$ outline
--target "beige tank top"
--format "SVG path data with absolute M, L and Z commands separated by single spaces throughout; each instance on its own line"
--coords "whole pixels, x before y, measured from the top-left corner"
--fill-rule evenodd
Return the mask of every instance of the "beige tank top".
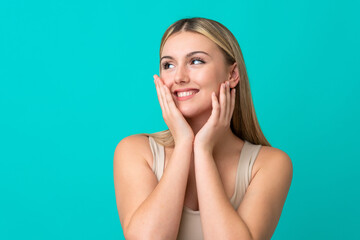
M 251 174 L 253 165 L 260 149 L 262 145 L 256 145 L 249 142 L 245 140 L 244 145 L 241 151 L 238 164 L 235 185 L 235 190 L 233 196 L 229 200 L 236 211 L 239 206 L 249 184 L 251 179 Z M 202 240 L 203 236 L 200 215 L 200 211 L 195 211 L 185 206 L 184 206 L 178 234 L 177 240 Z M 149 142 L 153 156 L 153 164 L 152 169 L 159 182 L 163 174 L 165 161 L 164 160 L 165 153 L 163 145 L 159 144 L 149 135 Z

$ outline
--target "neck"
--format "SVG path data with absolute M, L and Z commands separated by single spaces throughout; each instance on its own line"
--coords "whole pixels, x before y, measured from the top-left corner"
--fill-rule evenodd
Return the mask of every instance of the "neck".
M 222 139 L 217 139 L 217 143 L 214 147 L 213 152 L 214 155 L 220 154 L 225 151 L 228 151 L 232 146 L 233 148 L 236 141 L 241 141 L 232 131 L 229 127 L 225 132 L 222 137 Z M 186 118 L 187 121 L 194 133 L 195 136 L 205 124 L 209 118 L 211 114 L 211 112 L 209 113 L 201 115 L 203 116 L 198 116 L 195 118 Z

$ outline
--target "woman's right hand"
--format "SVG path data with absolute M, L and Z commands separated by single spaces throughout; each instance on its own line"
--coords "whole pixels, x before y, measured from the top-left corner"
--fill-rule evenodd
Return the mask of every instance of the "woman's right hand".
M 177 107 L 173 99 L 170 91 L 166 85 L 164 84 L 162 79 L 155 74 L 154 76 L 154 80 L 156 87 L 158 99 L 162 110 L 162 115 L 174 139 L 175 143 L 189 142 L 193 143 L 194 139 L 194 135 L 193 131 L 190 126 Z

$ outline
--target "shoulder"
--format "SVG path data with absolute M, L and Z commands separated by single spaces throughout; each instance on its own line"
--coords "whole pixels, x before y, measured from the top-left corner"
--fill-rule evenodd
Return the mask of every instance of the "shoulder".
M 148 142 L 149 141 L 147 136 L 138 134 L 134 134 L 136 135 L 131 135 L 124 138 L 117 144 L 115 151 L 127 150 L 140 150 L 147 147 L 145 146 L 148 145 L 149 145 Z
M 261 169 L 266 169 L 274 173 L 284 175 L 282 176 L 286 178 L 291 182 L 293 170 L 293 165 L 291 159 L 288 154 L 280 149 L 274 147 L 266 146 L 261 146 L 256 160 L 254 164 L 254 170 L 252 176 L 253 178 L 255 176 L 257 172 Z
M 261 146 L 255 162 L 259 168 L 252 180 L 237 211 L 242 217 L 253 237 L 253 239 L 270 239 L 274 232 L 280 218 L 281 214 L 292 180 L 292 163 L 290 157 L 283 151 L 273 147 L 265 146 Z
M 142 145 L 146 142 L 148 142 L 148 136 L 139 134 L 133 134 L 135 135 L 131 135 L 124 138 L 119 142 L 116 148 L 127 147 L 133 147 L 137 146 Z
M 114 155 L 117 156 L 122 156 L 126 155 L 127 156 L 136 154 L 144 159 L 148 162 L 149 162 L 149 158 L 152 158 L 152 154 L 149 143 L 149 139 L 148 136 L 139 134 L 135 134 L 126 137 L 121 140 L 116 146 Z

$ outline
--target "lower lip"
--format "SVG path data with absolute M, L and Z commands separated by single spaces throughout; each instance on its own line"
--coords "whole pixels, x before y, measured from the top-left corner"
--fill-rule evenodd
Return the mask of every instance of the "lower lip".
M 176 94 L 175 96 L 176 100 L 181 101 L 187 100 L 190 99 L 195 96 L 198 92 L 195 93 L 188 96 L 180 97 L 179 98 Z

